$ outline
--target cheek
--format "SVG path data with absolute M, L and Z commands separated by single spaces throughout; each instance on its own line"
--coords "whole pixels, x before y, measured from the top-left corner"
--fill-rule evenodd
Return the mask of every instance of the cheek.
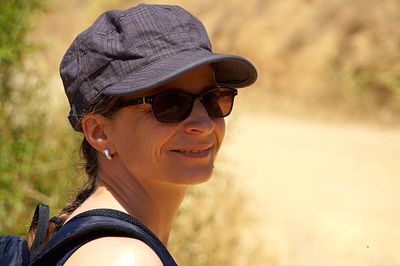
M 157 126 L 150 126 L 145 129 L 141 131 L 139 138 L 139 142 L 138 144 L 146 155 L 150 157 L 148 160 L 158 160 L 166 148 L 166 144 L 167 144 L 174 134 L 175 133 L 168 128 Z
M 134 167 L 138 165 L 142 166 L 159 161 L 166 145 L 175 133 L 171 128 L 160 126 L 157 121 L 153 121 L 153 119 L 144 119 L 141 123 L 137 123 L 135 127 L 125 128 L 117 137 L 116 141 L 117 151 L 120 155 L 122 160 Z
M 215 126 L 215 134 L 217 139 L 218 147 L 218 149 L 221 145 L 223 141 L 225 134 L 225 121 L 222 117 L 221 119 L 218 119 L 214 120 Z

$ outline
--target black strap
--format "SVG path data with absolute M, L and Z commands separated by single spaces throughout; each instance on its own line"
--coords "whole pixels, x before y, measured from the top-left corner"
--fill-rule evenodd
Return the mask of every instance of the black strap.
M 58 262 L 63 259 L 65 255 L 70 256 L 77 249 L 81 246 L 95 239 L 106 236 L 128 236 L 142 241 L 154 250 L 165 266 L 175 266 L 177 265 L 168 251 L 157 237 L 145 226 L 139 221 L 125 213 L 116 210 L 108 209 L 96 209 L 79 214 L 65 224 L 61 228 L 51 239 L 44 249 L 42 253 L 32 259 L 31 265 L 57 265 Z
M 34 240 L 32 245 L 31 252 L 31 256 L 36 256 L 41 250 L 42 244 L 46 237 L 48 228 L 48 223 L 50 211 L 49 210 L 49 206 L 47 205 L 42 204 L 38 204 L 35 211 L 34 215 L 32 219 L 31 228 L 32 230 L 32 227 L 36 226 L 36 232 Z

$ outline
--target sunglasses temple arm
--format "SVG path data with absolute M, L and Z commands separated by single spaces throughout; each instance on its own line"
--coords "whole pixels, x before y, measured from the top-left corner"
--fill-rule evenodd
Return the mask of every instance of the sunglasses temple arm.
M 140 97 L 142 98 L 137 98 L 126 100 L 122 100 L 118 102 L 119 107 L 123 107 L 137 105 L 146 103 L 150 103 L 152 101 L 149 99 L 146 98 L 148 97 Z

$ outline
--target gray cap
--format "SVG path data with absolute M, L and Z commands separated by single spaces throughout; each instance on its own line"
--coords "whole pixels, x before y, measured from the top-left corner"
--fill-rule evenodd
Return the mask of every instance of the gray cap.
M 78 118 L 84 113 L 86 108 L 98 98 L 105 95 L 125 95 L 154 88 L 164 84 L 176 78 L 186 72 L 200 65 L 211 64 L 214 68 L 217 84 L 237 88 L 249 86 L 257 80 L 257 71 L 250 61 L 240 56 L 213 53 L 207 33 L 202 23 L 195 17 L 179 6 L 141 4 L 136 7 L 126 10 L 115 10 L 104 13 L 86 30 L 78 35 L 63 57 L 60 67 L 60 73 L 71 108 L 70 121 L 73 127 L 77 128 Z

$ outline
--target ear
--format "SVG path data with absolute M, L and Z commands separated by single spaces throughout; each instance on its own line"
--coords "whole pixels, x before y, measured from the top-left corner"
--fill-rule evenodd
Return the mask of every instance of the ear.
M 108 135 L 110 124 L 110 120 L 102 115 L 94 114 L 88 114 L 83 117 L 81 122 L 84 135 L 86 139 L 92 147 L 99 151 L 99 152 L 103 152 L 106 148 L 110 149 L 111 153 L 113 153 L 114 148 Z

